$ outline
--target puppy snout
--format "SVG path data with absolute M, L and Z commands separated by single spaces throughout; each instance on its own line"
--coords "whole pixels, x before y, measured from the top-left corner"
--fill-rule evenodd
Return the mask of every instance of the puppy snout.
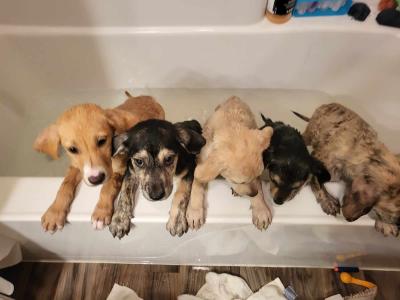
M 255 197 L 258 193 L 258 191 L 257 190 L 254 190 L 250 191 L 251 192 L 247 195 L 250 197 Z
M 282 205 L 284 203 L 284 199 L 280 198 L 274 198 L 273 200 L 275 204 L 280 205 Z
M 89 176 L 88 179 L 89 182 L 94 185 L 98 185 L 102 183 L 105 179 L 105 177 L 106 177 L 104 172 L 99 172 L 98 175 L 93 176 Z
M 345 218 L 348 222 L 352 222 L 356 221 L 359 217 L 360 216 L 344 216 Z
M 152 200 L 157 201 L 163 199 L 165 196 L 165 191 L 163 187 L 159 185 L 151 185 L 149 191 L 149 196 Z

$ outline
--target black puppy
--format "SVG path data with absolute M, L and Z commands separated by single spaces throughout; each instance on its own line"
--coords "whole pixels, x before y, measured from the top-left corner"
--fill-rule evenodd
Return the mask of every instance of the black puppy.
M 186 210 L 190 197 L 197 155 L 206 142 L 202 135 L 201 125 L 195 120 L 182 122 L 173 124 L 167 121 L 154 119 L 141 122 L 136 125 L 127 132 L 115 137 L 113 142 L 114 150 L 114 155 L 128 155 L 128 170 L 124 179 L 120 197 L 114 213 L 110 227 L 111 234 L 120 238 L 129 232 L 136 190 L 139 185 L 145 198 L 151 201 L 163 200 L 169 197 L 173 188 L 173 176 L 178 176 L 180 181 L 173 199 L 167 228 L 171 234 L 181 236 L 187 231 Z
M 321 185 L 330 180 L 330 174 L 322 163 L 314 157 L 310 155 L 300 132 L 294 128 L 281 122 L 275 122 L 261 114 L 261 116 L 265 124 L 261 129 L 267 126 L 272 127 L 274 131 L 271 140 L 269 148 L 263 152 L 263 158 L 264 164 L 268 170 L 270 182 L 270 191 L 275 203 L 281 205 L 286 201 L 291 200 L 308 181 L 316 178 Z

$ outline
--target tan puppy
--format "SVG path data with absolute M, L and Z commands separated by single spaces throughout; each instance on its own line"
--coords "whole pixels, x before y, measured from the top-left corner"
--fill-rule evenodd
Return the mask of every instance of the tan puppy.
M 164 119 L 164 109 L 150 96 L 133 97 L 127 92 L 125 93 L 129 98 L 121 105 L 113 109 L 104 109 L 95 104 L 85 104 L 74 106 L 63 113 L 55 123 L 44 129 L 34 142 L 34 149 L 47 154 L 54 159 L 59 158 L 60 145 L 65 149 L 70 159 L 70 164 L 67 173 L 54 201 L 42 217 L 42 225 L 44 229 L 52 232 L 63 228 L 73 200 L 76 188 L 82 179 L 89 187 L 104 183 L 101 191 L 100 198 L 92 215 L 92 221 L 94 229 L 102 229 L 104 225 L 110 224 L 113 211 L 113 202 L 119 192 L 126 167 L 126 160 L 124 156 L 111 157 L 113 134 L 119 134 L 127 130 L 140 121 L 151 119 Z
M 250 196 L 253 218 L 253 222 L 258 229 L 266 229 L 270 223 L 272 218 L 269 207 L 265 203 L 259 177 L 264 169 L 262 154 L 264 150 L 268 148 L 273 131 L 272 127 L 267 127 L 262 130 L 257 129 L 255 118 L 247 104 L 243 103 L 238 97 L 232 97 L 217 107 L 214 113 L 207 121 L 203 129 L 203 135 L 206 139 L 206 145 L 202 148 L 195 171 L 190 202 L 187 211 L 187 220 L 190 228 L 197 229 L 201 227 L 205 221 L 204 210 L 204 193 L 207 183 L 221 174 L 231 185 L 234 195 Z

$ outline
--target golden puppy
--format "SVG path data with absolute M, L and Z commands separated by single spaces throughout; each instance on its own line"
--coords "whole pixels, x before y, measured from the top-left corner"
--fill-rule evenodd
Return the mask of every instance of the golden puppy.
M 250 196 L 253 218 L 253 222 L 258 229 L 266 229 L 270 223 L 272 218 L 269 207 L 265 203 L 259 177 L 264 169 L 262 153 L 268 148 L 273 131 L 272 127 L 267 127 L 262 130 L 258 129 L 254 116 L 247 104 L 243 103 L 238 97 L 232 97 L 217 107 L 214 113 L 207 121 L 203 129 L 203 135 L 206 139 L 206 144 L 200 153 L 194 175 L 191 197 L 186 215 L 189 227 L 193 229 L 199 229 L 205 221 L 204 210 L 204 193 L 207 183 L 221 174 L 230 184 L 235 195 Z
M 76 188 L 82 179 L 89 186 L 104 184 L 101 190 L 100 198 L 92 215 L 92 221 L 94 229 L 101 229 L 110 223 L 113 211 L 113 202 L 119 192 L 126 167 L 126 158 L 122 156 L 112 157 L 112 141 L 114 134 L 119 134 L 127 130 L 140 121 L 151 119 L 164 119 L 164 110 L 151 96 L 132 97 L 127 91 L 126 94 L 129 98 L 121 105 L 113 109 L 104 109 L 95 104 L 85 104 L 74 106 L 63 113 L 55 123 L 44 129 L 34 142 L 34 149 L 47 154 L 54 159 L 59 158 L 60 145 L 65 149 L 70 159 L 70 164 L 67 173 L 54 201 L 42 217 L 42 225 L 44 229 L 52 232 L 63 228 L 73 200 Z

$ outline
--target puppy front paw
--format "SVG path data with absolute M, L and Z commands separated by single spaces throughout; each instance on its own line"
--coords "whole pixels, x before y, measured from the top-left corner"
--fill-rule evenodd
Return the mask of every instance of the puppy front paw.
M 112 207 L 102 207 L 96 206 L 91 218 L 93 229 L 98 230 L 102 230 L 105 226 L 110 224 L 112 216 L 113 211 Z
M 66 218 L 69 211 L 57 209 L 53 207 L 49 207 L 48 209 L 42 217 L 41 219 L 41 223 L 44 230 L 44 231 L 49 232 L 52 234 L 56 232 L 58 230 L 62 230 L 66 222 Z
M 178 235 L 180 237 L 185 233 L 187 232 L 188 228 L 188 224 L 186 218 L 185 213 L 183 210 L 179 210 L 176 212 L 171 212 L 170 215 L 169 219 L 166 225 L 166 229 L 169 231 L 172 236 Z
M 131 215 L 124 212 L 119 212 L 121 213 L 116 213 L 112 216 L 112 220 L 110 226 L 109 224 L 109 229 L 114 238 L 117 237 L 120 239 L 126 235 L 128 235 L 130 231 L 131 227 Z
M 375 223 L 375 228 L 378 232 L 382 233 L 385 237 L 392 235 L 392 236 L 397 237 L 399 234 L 399 229 L 397 225 L 396 224 L 392 224 L 386 223 L 382 221 L 376 220 Z
M 340 213 L 340 203 L 337 199 L 330 195 L 327 198 L 322 201 L 320 201 L 320 204 L 323 211 L 328 215 L 336 216 L 336 215 Z
M 265 207 L 266 208 L 253 208 L 252 211 L 252 221 L 256 228 L 262 231 L 262 230 L 266 230 L 271 223 L 272 221 L 272 216 L 271 212 L 269 208 Z
M 188 225 L 192 230 L 197 230 L 205 223 L 204 212 L 204 208 L 194 208 L 190 206 L 187 209 L 186 213 L 186 217 Z

